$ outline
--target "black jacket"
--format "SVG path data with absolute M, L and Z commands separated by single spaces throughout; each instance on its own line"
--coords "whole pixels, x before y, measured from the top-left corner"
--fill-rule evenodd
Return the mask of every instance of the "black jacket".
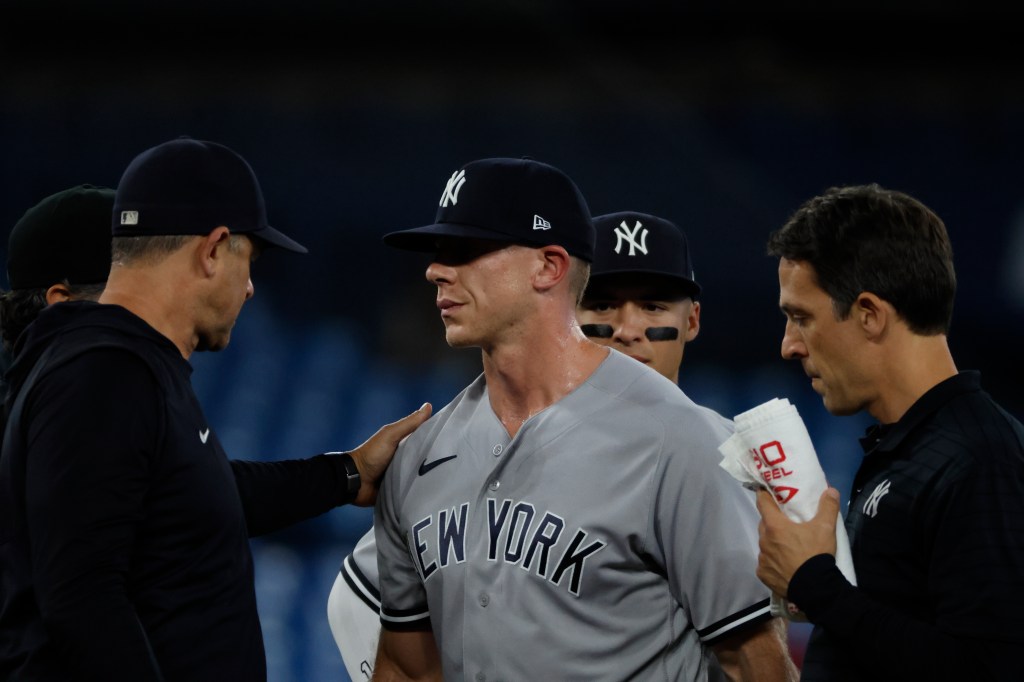
M 1024 426 L 982 391 L 978 372 L 962 372 L 929 390 L 893 425 L 872 428 L 862 442 L 866 454 L 855 480 L 846 522 L 858 586 L 851 586 L 837 569 L 832 555 L 818 555 L 799 568 L 789 584 L 789 595 L 816 625 L 803 660 L 802 679 L 807 681 L 960 680 L 1013 681 L 1024 679 L 1021 669 L 1024 640 Z
M 20 341 L 7 377 L 10 382 L 9 422 L 0 459 L 0 680 L 188 680 L 266 680 L 265 655 L 255 599 L 252 558 L 247 538 L 317 515 L 346 502 L 344 469 L 336 455 L 277 462 L 229 461 L 201 408 L 190 383 L 191 366 L 168 339 L 122 307 L 85 302 L 56 304 L 45 310 Z

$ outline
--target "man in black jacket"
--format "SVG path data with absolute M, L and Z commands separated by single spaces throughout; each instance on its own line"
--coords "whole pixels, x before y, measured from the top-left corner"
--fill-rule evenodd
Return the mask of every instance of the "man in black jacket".
M 189 358 L 194 351 L 224 349 L 242 305 L 253 295 L 249 264 L 261 250 L 276 247 L 304 253 L 304 247 L 268 226 L 261 190 L 249 165 L 236 152 L 215 143 L 182 138 L 153 147 L 135 158 L 121 177 L 113 217 L 113 265 L 100 304 L 81 300 L 48 307 L 19 340 L 9 377 L 12 387 L 0 473 L 0 680 L 266 680 L 266 665 L 255 599 L 252 560 L 247 538 L 284 527 L 346 503 L 373 505 L 379 480 L 400 440 L 430 416 L 429 405 L 382 429 L 354 451 L 279 462 L 228 461 L 191 388 Z
M 947 342 L 956 286 L 951 246 L 942 220 L 916 198 L 874 185 L 833 188 L 806 202 L 768 242 L 769 254 L 779 258 L 780 306 L 787 319 L 782 345 L 783 358 L 799 360 L 830 413 L 846 416 L 864 410 L 878 421 L 861 440 L 865 454 L 856 478 L 845 520 L 858 584 L 852 586 L 835 565 L 835 526 L 839 505 L 838 490 L 826 490 L 815 519 L 805 524 L 790 522 L 765 491 L 757 493 L 762 519 L 758 576 L 778 594 L 789 597 L 815 625 L 803 663 L 802 680 L 1020 680 L 1024 645 L 1024 427 L 981 389 L 979 372 L 957 370 Z

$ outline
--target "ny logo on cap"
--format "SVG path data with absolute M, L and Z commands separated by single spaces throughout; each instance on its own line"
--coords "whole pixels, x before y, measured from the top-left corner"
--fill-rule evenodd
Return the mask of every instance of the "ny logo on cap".
M 465 170 L 457 170 L 448 180 L 439 204 L 442 207 L 447 207 L 450 199 L 451 206 L 457 204 L 459 191 L 465 182 Z
M 637 250 L 641 251 L 644 255 L 647 255 L 646 238 L 649 231 L 643 227 L 641 222 L 637 221 L 632 231 L 628 226 L 625 220 L 615 229 L 617 241 L 614 249 L 616 254 L 621 253 L 623 240 L 627 241 L 629 245 L 629 256 L 635 256 Z M 635 240 L 639 231 L 640 235 L 640 243 Z
M 120 219 L 120 225 L 138 225 L 138 212 L 126 210 L 121 212 Z

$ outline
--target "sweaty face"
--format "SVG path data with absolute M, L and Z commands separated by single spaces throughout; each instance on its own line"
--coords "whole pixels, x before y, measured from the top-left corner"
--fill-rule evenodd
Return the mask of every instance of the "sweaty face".
M 826 409 L 837 415 L 850 415 L 866 408 L 872 397 L 872 383 L 867 374 L 868 367 L 864 367 L 865 340 L 855 316 L 842 320 L 836 318 L 831 298 L 819 287 L 813 267 L 804 261 L 794 261 L 782 258 L 779 265 L 780 307 L 787 320 L 781 350 L 783 358 L 800 360 L 806 374 L 811 378 L 812 388 L 821 395 Z
M 219 266 L 211 283 L 211 291 L 205 301 L 203 321 L 197 328 L 199 338 L 196 350 L 205 350 L 216 351 L 221 350 L 229 344 L 231 332 L 243 305 L 255 292 L 250 276 L 251 264 L 259 254 L 259 250 L 248 237 L 234 236 L 233 243 L 226 241 L 218 246 Z
M 592 281 L 581 304 L 577 308 L 577 319 L 581 325 L 603 325 L 610 327 L 611 337 L 591 336 L 591 340 L 620 351 L 651 367 L 670 380 L 677 382 L 685 344 L 696 336 L 699 331 L 700 304 L 682 296 L 677 290 L 640 275 L 622 276 L 596 278 Z M 678 330 L 675 337 L 668 340 L 651 340 L 650 336 L 665 338 L 668 329 Z
M 480 347 L 486 350 L 515 336 L 518 320 L 525 318 L 531 299 L 528 272 L 533 255 L 532 249 L 507 243 L 465 238 L 440 238 L 433 262 L 426 269 L 426 278 L 437 287 L 436 303 L 446 330 L 446 340 L 451 347 Z

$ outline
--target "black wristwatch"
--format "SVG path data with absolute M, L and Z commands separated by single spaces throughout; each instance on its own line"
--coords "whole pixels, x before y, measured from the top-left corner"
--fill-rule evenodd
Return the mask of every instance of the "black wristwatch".
M 347 502 L 351 503 L 357 498 L 361 485 L 361 477 L 353 457 L 348 452 L 341 454 L 341 461 L 346 473 L 346 488 Z

